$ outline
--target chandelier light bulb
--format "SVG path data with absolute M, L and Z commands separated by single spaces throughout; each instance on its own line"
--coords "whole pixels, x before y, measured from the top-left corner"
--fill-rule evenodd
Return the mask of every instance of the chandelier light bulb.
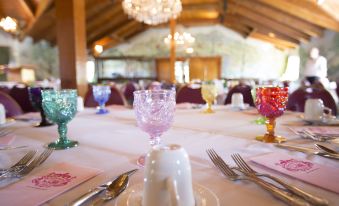
M 155 25 L 167 22 L 172 18 L 177 18 L 182 11 L 182 7 L 181 0 L 123 0 L 122 5 L 124 12 L 138 21 L 147 24 L 151 25 Z
M 15 32 L 17 28 L 17 22 L 12 18 L 8 16 L 6 18 L 2 18 L 0 21 L 0 27 L 4 29 L 7 32 Z

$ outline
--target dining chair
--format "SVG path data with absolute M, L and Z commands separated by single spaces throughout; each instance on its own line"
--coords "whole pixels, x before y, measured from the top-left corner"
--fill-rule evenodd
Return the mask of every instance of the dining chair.
M 252 87 L 248 85 L 240 83 L 232 88 L 230 90 L 228 93 L 224 104 L 231 104 L 232 95 L 235 93 L 241 93 L 243 95 L 244 103 L 250 104 L 249 105 L 254 107 L 255 105 L 253 100 L 252 93 L 251 94 Z
M 333 98 L 329 92 L 327 90 L 319 88 L 306 87 L 301 87 L 289 95 L 287 106 L 287 110 L 295 111 L 300 112 L 304 112 L 305 103 L 307 99 L 313 98 L 317 98 L 321 99 L 324 103 L 325 106 L 330 108 L 332 110 L 332 114 L 335 115 L 337 114 L 337 109 L 336 104 Z
M 123 95 L 115 86 L 111 86 L 111 92 L 109 100 L 106 103 L 106 105 L 124 105 L 124 106 L 128 105 Z M 99 104 L 95 101 L 93 93 L 92 86 L 90 85 L 87 92 L 85 96 L 84 105 L 86 107 L 97 107 L 98 105 Z
M 130 81 L 128 82 L 123 86 L 122 90 L 121 90 L 125 98 L 128 103 L 128 104 L 132 105 L 133 103 L 134 97 L 133 92 L 137 90 L 138 90 L 138 85 L 134 82 Z
M 200 104 L 204 104 L 207 103 L 203 100 L 201 92 L 201 87 L 197 88 L 193 88 L 188 85 L 185 85 L 178 90 L 176 100 L 177 103 L 191 103 Z
M 0 92 L 0 103 L 4 105 L 6 112 L 6 117 L 11 117 L 23 114 L 23 112 L 19 104 L 9 95 L 1 91 Z
M 34 112 L 36 111 L 33 107 L 30 101 L 29 96 L 28 87 L 25 85 L 16 85 L 9 91 L 9 95 L 19 104 L 21 108 L 24 113 L 30 112 Z

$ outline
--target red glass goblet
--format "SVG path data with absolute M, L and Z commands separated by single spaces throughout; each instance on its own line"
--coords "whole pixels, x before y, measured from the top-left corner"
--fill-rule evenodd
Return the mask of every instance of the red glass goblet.
M 276 122 L 276 118 L 280 117 L 284 112 L 286 108 L 286 105 L 288 97 L 288 88 L 278 87 L 258 87 L 256 90 L 256 105 L 258 112 L 266 118 L 266 123 L 267 131 L 265 135 L 256 137 L 257 140 L 262 141 L 268 143 L 278 142 L 278 143 L 286 141 L 286 139 L 280 136 L 275 135 L 275 131 L 274 133 Z

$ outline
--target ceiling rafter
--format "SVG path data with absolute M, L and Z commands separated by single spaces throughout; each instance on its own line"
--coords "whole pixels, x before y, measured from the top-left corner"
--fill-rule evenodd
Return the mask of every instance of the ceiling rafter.
M 327 14 L 319 8 L 319 6 L 313 4 L 312 2 L 304 0 L 256 0 L 263 3 L 264 3 L 277 9 L 287 13 L 305 20 L 309 22 L 322 27 L 328 29 L 339 32 L 339 22 L 332 18 Z
M 246 17 L 261 24 L 261 25 L 265 25 L 275 31 L 282 33 L 287 34 L 291 37 L 295 38 L 300 41 L 303 42 L 307 42 L 310 40 L 310 36 L 304 33 L 294 29 L 288 26 L 275 21 L 267 17 L 253 11 L 239 4 L 237 4 L 232 1 L 233 2 L 230 2 L 230 12 L 233 13 L 241 15 Z

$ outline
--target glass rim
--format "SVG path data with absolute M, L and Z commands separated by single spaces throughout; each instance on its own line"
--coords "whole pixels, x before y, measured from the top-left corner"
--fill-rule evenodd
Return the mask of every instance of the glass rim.
M 57 90 L 52 89 L 48 90 L 42 90 L 42 93 L 77 93 L 77 90 L 75 89 L 65 89 Z
M 134 95 L 149 94 L 173 94 L 177 93 L 173 90 L 166 90 L 163 89 L 159 90 L 142 90 L 134 91 L 133 93 Z

